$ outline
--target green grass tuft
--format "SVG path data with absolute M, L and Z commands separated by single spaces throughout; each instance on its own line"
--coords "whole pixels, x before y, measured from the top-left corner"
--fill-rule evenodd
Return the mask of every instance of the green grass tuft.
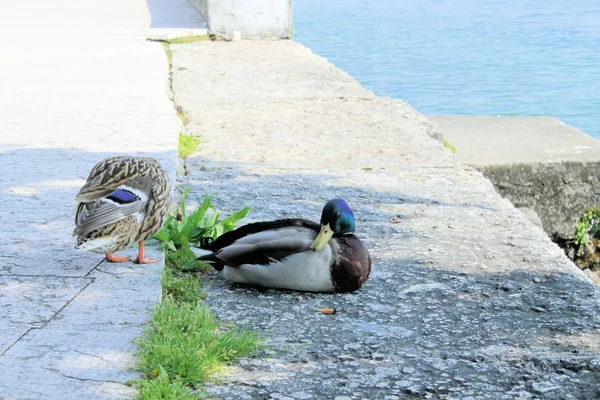
M 134 383 L 138 390 L 137 400 L 172 399 L 176 400 L 193 399 L 199 396 L 194 390 L 200 388 L 214 374 L 224 369 L 227 363 L 237 358 L 255 354 L 262 346 L 262 339 L 252 331 L 239 328 L 230 323 L 226 326 L 218 321 L 207 305 L 200 300 L 207 294 L 202 290 L 200 278 L 188 272 L 211 268 L 208 264 L 196 261 L 194 253 L 190 250 L 190 244 L 194 244 L 206 237 L 214 238 L 234 228 L 234 224 L 245 217 L 249 209 L 245 208 L 220 220 L 219 215 L 211 201 L 212 196 L 205 196 L 197 209 L 188 214 L 184 202 L 190 190 L 185 190 L 179 203 L 180 220 L 169 214 L 162 229 L 154 237 L 162 242 L 165 250 L 166 264 L 162 278 L 163 299 L 153 310 L 150 325 L 137 340 L 137 367 L 144 375 L 143 379 Z
M 198 276 L 187 274 L 183 274 L 170 267 L 164 268 L 162 282 L 163 296 L 171 296 L 176 301 L 184 303 L 195 303 L 204 298 L 207 294 L 201 289 L 202 285 Z
M 162 42 L 163 48 L 166 54 L 168 62 L 169 67 L 169 71 L 170 71 L 172 63 L 172 52 L 170 48 L 168 43 L 164 42 Z
M 200 150 L 200 138 L 196 136 L 192 135 L 188 135 L 184 133 L 179 133 L 178 150 L 178 154 L 180 158 L 186 158 L 192 154 Z
M 206 35 L 189 36 L 181 37 L 162 41 L 164 42 L 162 43 L 173 44 L 184 44 L 198 42 L 209 40 L 210 37 L 207 33 Z
M 152 327 L 145 330 L 142 337 L 137 340 L 138 350 L 138 367 L 149 381 L 160 377 L 162 367 L 171 383 L 179 382 L 187 386 L 196 387 L 209 379 L 211 375 L 222 370 L 226 363 L 236 358 L 252 355 L 261 347 L 262 341 L 255 332 L 234 327 L 222 328 L 212 312 L 203 304 L 178 302 L 168 294 L 155 309 L 152 318 Z
M 451 143 L 446 140 L 444 140 L 444 144 L 443 142 L 444 147 L 448 148 L 453 154 L 455 154 L 457 150 Z
M 191 400 L 195 398 L 193 395 L 192 389 L 186 386 L 181 381 L 170 382 L 167 372 L 161 367 L 159 367 L 159 372 L 157 377 L 152 380 L 145 380 L 137 383 L 139 393 L 135 400 Z

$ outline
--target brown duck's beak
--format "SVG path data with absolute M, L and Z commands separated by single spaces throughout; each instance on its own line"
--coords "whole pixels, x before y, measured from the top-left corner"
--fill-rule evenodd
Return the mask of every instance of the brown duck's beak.
M 333 231 L 328 224 L 322 225 L 320 231 L 318 235 L 314 241 L 310 246 L 311 250 L 319 251 L 323 249 L 327 244 L 333 235 Z

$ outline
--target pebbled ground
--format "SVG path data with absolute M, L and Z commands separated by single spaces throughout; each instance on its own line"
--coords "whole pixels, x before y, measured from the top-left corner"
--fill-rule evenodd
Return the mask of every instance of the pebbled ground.
M 208 388 L 209 397 L 227 399 L 591 399 L 600 397 L 600 290 L 587 279 L 542 232 L 497 193 L 481 173 L 460 164 L 436 139 L 437 128 L 402 101 L 376 97 L 344 73 L 295 42 L 206 42 L 173 47 L 173 89 L 176 103 L 188 117 L 187 132 L 202 134 L 203 150 L 185 161 L 186 175 L 180 183 L 193 189 L 188 199 L 197 202 L 205 193 L 214 193 L 218 209 L 228 213 L 248 205 L 252 208 L 248 221 L 300 216 L 317 220 L 326 199 L 345 197 L 357 216 L 357 232 L 371 251 L 374 271 L 362 289 L 352 294 L 323 295 L 248 288 L 227 283 L 216 273 L 209 275 L 208 302 L 220 318 L 262 331 L 267 340 L 266 358 L 245 359 Z M 336 308 L 334 316 L 317 313 L 319 306 Z

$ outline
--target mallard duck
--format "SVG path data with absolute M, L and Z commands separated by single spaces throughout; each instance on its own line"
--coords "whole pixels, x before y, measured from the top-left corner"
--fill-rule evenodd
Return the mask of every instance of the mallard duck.
M 351 292 L 360 288 L 368 278 L 371 268 L 371 259 L 367 249 L 355 234 L 355 222 L 353 213 L 348 204 L 342 199 L 333 199 L 326 203 L 323 209 L 320 224 L 304 219 L 282 219 L 266 222 L 251 223 L 224 234 L 212 242 L 204 242 L 203 248 L 212 252 L 197 258 L 212 264 L 214 268 L 222 272 L 224 278 L 232 282 L 259 285 L 265 287 L 314 292 Z
M 138 256 L 132 261 L 141 265 L 160 261 L 144 257 L 144 240 L 160 229 L 167 213 L 170 201 L 170 182 L 166 173 L 156 159 L 124 156 L 118 156 L 106 159 L 98 163 L 91 171 L 86 182 L 77 195 L 75 200 L 78 204 L 75 219 L 76 250 L 85 250 L 106 255 L 107 260 L 113 262 L 130 262 L 130 256 L 118 256 L 111 253 L 127 248 L 132 243 L 139 242 Z

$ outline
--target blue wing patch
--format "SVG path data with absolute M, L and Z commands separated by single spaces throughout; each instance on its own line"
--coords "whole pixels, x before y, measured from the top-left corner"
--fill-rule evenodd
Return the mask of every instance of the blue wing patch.
M 106 198 L 111 200 L 119 204 L 128 204 L 132 203 L 136 201 L 140 201 L 139 197 L 133 193 L 123 189 L 117 189 L 112 193 L 106 197 Z

